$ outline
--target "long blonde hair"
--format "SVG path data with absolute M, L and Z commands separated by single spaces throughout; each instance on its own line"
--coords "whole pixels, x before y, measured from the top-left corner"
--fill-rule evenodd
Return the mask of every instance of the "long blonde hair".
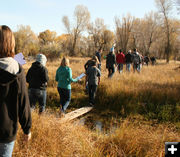
M 9 27 L 5 25 L 1 25 L 3 26 L 0 26 L 0 58 L 7 57 L 14 57 L 15 51 L 15 39 L 13 33 Z
M 69 66 L 69 59 L 65 57 L 64 56 L 61 62 L 61 66 L 66 67 L 64 66 Z

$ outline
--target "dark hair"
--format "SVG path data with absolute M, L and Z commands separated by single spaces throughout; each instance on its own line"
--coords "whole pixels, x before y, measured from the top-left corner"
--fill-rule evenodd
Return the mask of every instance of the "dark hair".
M 8 26 L 4 25 L 3 25 L 1 26 L 0 27 L 0 58 L 7 57 L 14 57 L 15 51 L 15 41 L 14 36 L 11 30 Z

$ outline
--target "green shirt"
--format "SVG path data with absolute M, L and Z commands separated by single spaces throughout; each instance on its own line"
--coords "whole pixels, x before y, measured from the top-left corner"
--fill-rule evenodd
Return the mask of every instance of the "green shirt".
M 75 82 L 79 81 L 77 79 L 73 79 L 72 76 L 72 72 L 71 68 L 70 68 L 66 66 L 66 67 L 61 66 L 57 69 L 56 73 L 56 77 L 55 79 L 58 83 L 58 87 L 66 89 L 71 89 L 71 82 Z

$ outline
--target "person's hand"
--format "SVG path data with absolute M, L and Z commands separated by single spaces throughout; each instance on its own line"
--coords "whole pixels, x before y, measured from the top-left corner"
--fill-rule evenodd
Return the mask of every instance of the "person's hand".
M 31 138 L 31 132 L 28 134 L 24 134 L 24 141 L 28 142 Z

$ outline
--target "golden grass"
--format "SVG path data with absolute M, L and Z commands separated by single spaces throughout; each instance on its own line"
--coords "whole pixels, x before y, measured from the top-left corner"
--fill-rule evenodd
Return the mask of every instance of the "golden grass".
M 128 156 L 149 157 L 164 156 L 164 145 L 166 141 L 180 141 L 180 132 L 172 122 L 166 123 L 160 123 L 149 120 L 150 121 L 144 120 L 144 117 L 138 114 L 134 115 L 129 114 L 126 118 L 120 119 L 118 125 L 107 133 L 108 132 L 97 132 L 77 123 L 72 123 L 60 124 L 55 111 L 48 109 L 44 115 L 38 116 L 37 112 L 32 113 L 33 122 L 32 129 L 32 139 L 28 144 L 24 144 L 22 140 L 22 130 L 19 130 L 13 154 L 13 157 L 84 157 L 123 157 Z M 107 71 L 105 68 L 105 61 L 103 61 L 101 83 L 98 90 L 97 97 L 97 107 L 100 107 L 97 112 L 101 116 L 101 112 L 106 113 L 104 110 L 113 104 L 114 106 L 123 104 L 126 109 L 132 111 L 134 105 L 134 110 L 136 110 L 137 104 L 146 103 L 152 104 L 161 103 L 175 104 L 180 102 L 179 93 L 180 95 L 180 70 L 173 70 L 180 65 L 180 62 L 170 62 L 170 64 L 164 64 L 164 61 L 159 61 L 160 64 L 156 66 L 143 67 L 141 74 L 124 72 L 122 75 L 116 73 L 112 79 L 107 79 Z M 60 64 L 60 60 L 53 62 L 48 62 L 47 66 L 49 73 L 50 81 L 47 90 L 49 107 L 52 102 L 58 103 L 59 97 L 56 88 L 57 84 L 54 80 L 56 70 Z M 87 96 L 83 93 L 84 85 L 84 81 L 72 84 L 72 102 L 70 105 L 78 106 L 81 101 L 88 100 Z M 88 58 L 70 58 L 71 66 L 74 78 L 83 72 L 84 72 L 84 65 Z M 28 62 L 24 67 L 26 71 L 30 66 L 32 62 Z M 119 110 L 118 112 L 123 112 Z
M 19 132 L 15 145 L 13 156 L 18 157 L 26 157 L 24 156 L 33 157 L 76 157 L 100 157 L 107 156 L 111 157 L 124 156 L 138 156 L 142 157 L 147 156 L 147 157 L 164 156 L 164 145 L 165 141 L 180 141 L 180 136 L 171 125 L 161 125 L 153 126 L 146 124 L 144 124 L 139 121 L 128 118 L 123 121 L 116 130 L 109 134 L 101 133 L 90 130 L 84 126 L 78 125 L 76 123 L 72 123 L 60 124 L 58 119 L 56 119 L 54 115 L 50 114 L 42 115 L 40 118 L 37 113 L 33 112 L 32 116 L 33 118 L 32 137 L 31 141 L 27 144 L 22 142 L 22 131 Z

